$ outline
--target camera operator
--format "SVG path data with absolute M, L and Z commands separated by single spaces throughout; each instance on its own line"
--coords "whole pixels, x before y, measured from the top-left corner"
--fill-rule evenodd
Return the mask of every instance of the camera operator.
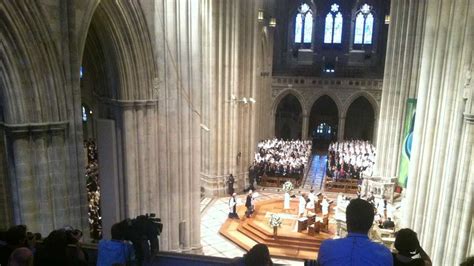
M 112 240 L 106 240 L 104 239 L 99 242 L 98 253 L 97 266 L 108 266 L 116 264 L 127 265 L 133 265 L 135 258 L 134 249 L 131 243 L 125 240 L 124 232 L 125 228 L 122 228 L 122 223 L 117 223 L 112 226 L 111 231 Z
M 75 230 L 71 228 L 66 228 L 53 231 L 45 238 L 42 245 L 37 250 L 35 256 L 35 265 L 39 266 L 60 265 L 83 266 L 88 265 L 86 255 L 80 246 L 80 240 L 82 237 L 82 232 L 79 230 Z M 72 247 L 68 247 L 68 245 L 72 245 Z

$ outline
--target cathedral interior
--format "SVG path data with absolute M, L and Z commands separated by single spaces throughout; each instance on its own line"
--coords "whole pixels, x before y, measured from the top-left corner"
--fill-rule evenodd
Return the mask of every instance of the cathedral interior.
M 474 1 L 470 0 L 69 0 L 0 0 L 0 229 L 23 223 L 32 231 L 45 234 L 67 225 L 83 230 L 85 241 L 109 236 L 109 229 L 115 222 L 147 213 L 155 213 L 164 225 L 159 240 L 160 250 L 203 255 L 200 208 L 202 199 L 226 197 L 227 175 L 234 174 L 236 192 L 249 187 L 249 170 L 259 141 L 271 138 L 312 140 L 313 152 L 326 151 L 330 142 L 357 139 L 369 140 L 377 149 L 374 176 L 399 177 L 405 142 L 406 118 L 414 108 L 407 177 L 401 196 L 400 225 L 413 229 L 435 265 L 456 265 L 474 253 L 474 86 L 471 78 L 474 64 Z M 100 217 L 99 229 L 92 224 Z

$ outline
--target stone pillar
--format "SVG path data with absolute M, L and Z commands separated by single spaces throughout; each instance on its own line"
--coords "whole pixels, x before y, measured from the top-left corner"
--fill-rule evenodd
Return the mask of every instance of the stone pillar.
M 426 3 L 426 23 L 423 33 L 423 41 L 417 99 L 417 110 L 414 133 L 412 156 L 410 163 L 406 198 L 403 205 L 403 225 L 414 229 L 419 235 L 421 244 L 431 257 L 434 265 L 457 265 L 466 257 L 469 240 L 472 236 L 467 236 L 472 225 L 473 173 L 472 166 L 473 150 L 472 114 L 474 110 L 472 103 L 474 94 L 470 79 L 473 66 L 473 37 L 470 25 L 474 25 L 474 8 L 471 1 L 435 0 Z
M 201 248 L 200 241 L 200 181 L 199 183 L 201 156 L 200 152 L 201 140 L 201 106 L 203 86 L 200 75 L 203 71 L 201 62 L 202 52 L 202 20 L 207 16 L 201 16 L 202 9 L 209 2 L 168 0 L 155 1 L 155 25 L 156 57 L 159 83 L 157 87 L 160 101 L 158 102 L 159 110 L 158 116 L 159 126 L 159 148 L 158 160 L 154 163 L 159 163 L 160 195 L 160 203 L 164 206 L 160 211 L 160 215 L 166 218 L 162 241 L 163 249 L 177 251 L 199 253 Z
M 256 137 L 254 126 L 257 114 L 261 114 L 265 102 L 257 97 L 264 95 L 257 86 L 260 75 L 258 71 L 260 62 L 255 58 L 261 39 L 261 27 L 258 23 L 256 15 L 260 1 L 220 1 L 212 0 L 204 2 L 205 12 L 210 16 L 204 16 L 204 51 L 203 64 L 209 72 L 204 83 L 209 84 L 209 95 L 203 99 L 204 119 L 208 121 L 210 130 L 206 137 L 209 151 L 203 151 L 204 163 L 201 172 L 202 183 L 208 195 L 226 195 L 226 178 L 231 172 L 236 178 L 235 188 L 242 191 L 248 177 L 247 170 L 255 149 Z M 249 98 L 256 98 L 258 107 L 248 102 L 241 101 L 242 97 Z
M 346 116 L 340 116 L 338 122 L 338 127 L 337 140 L 340 142 L 344 140 L 345 121 Z
M 401 1 L 391 1 L 390 13 L 391 19 L 388 36 L 382 94 L 381 107 L 376 137 L 377 143 L 377 155 L 375 169 L 376 175 L 387 176 L 396 176 L 398 173 L 398 168 L 403 139 L 401 135 L 405 114 L 407 99 L 416 97 L 417 88 L 422 37 L 425 15 L 425 6 L 427 1 L 399 0 Z
M 69 205 L 76 201 L 82 191 L 77 189 L 73 180 L 65 180 L 69 172 L 66 166 L 68 162 L 67 149 L 67 130 L 68 122 L 55 122 L 24 124 L 4 124 L 7 145 L 12 145 L 8 158 L 9 171 L 8 175 L 11 194 L 11 204 L 13 208 L 13 224 L 26 224 L 29 230 L 46 234 L 67 224 L 79 228 L 83 228 L 80 219 L 75 219 L 74 210 Z
M 303 114 L 302 127 L 302 140 L 306 140 L 308 139 L 309 121 L 309 116 L 307 114 Z

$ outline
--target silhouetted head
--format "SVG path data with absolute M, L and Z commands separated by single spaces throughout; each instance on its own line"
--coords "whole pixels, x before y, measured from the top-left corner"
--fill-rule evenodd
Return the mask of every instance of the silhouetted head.
M 371 227 L 373 223 L 374 219 L 374 210 L 372 205 L 368 202 L 364 200 L 360 199 L 352 199 L 346 209 L 346 220 L 348 232 L 356 233 L 367 234 Z
M 399 230 L 396 234 L 396 239 L 394 245 L 400 254 L 410 257 L 413 256 L 419 252 L 419 249 L 420 245 L 417 236 L 416 232 L 408 228 L 407 228 Z
M 25 247 L 21 247 L 14 250 L 10 256 L 9 261 L 9 266 L 32 266 L 33 264 L 33 254 L 31 250 Z
M 6 241 L 9 245 L 14 246 L 19 246 L 24 245 L 27 237 L 27 227 L 24 225 L 15 225 L 17 226 L 10 227 L 6 233 L 5 235 Z
M 123 229 L 123 227 L 121 223 L 116 223 L 112 225 L 111 230 L 111 238 L 114 240 L 124 240 Z
M 270 255 L 268 247 L 264 244 L 256 244 L 256 245 L 252 247 L 244 257 L 244 261 L 246 266 L 266 266 L 273 265 Z

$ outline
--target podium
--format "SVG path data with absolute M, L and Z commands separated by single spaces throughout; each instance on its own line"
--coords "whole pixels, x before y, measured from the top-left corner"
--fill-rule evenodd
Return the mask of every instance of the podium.
M 300 232 L 301 232 L 307 229 L 308 225 L 308 218 L 302 217 L 304 218 L 299 218 L 298 221 L 297 231 Z

